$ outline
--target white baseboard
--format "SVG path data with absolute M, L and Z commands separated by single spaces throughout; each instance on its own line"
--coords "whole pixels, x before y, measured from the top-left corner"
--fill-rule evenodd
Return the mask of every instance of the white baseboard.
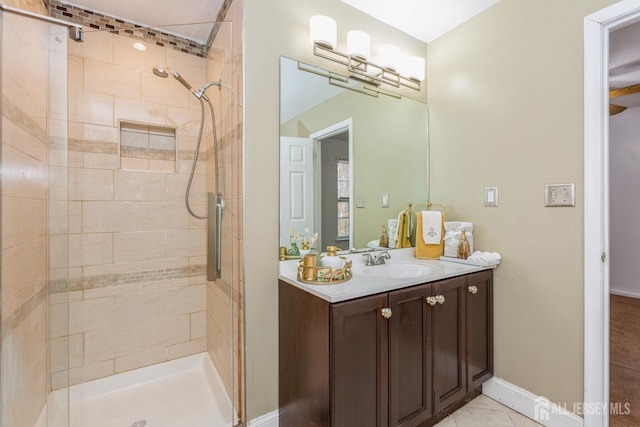
M 583 427 L 584 423 L 583 418 L 578 416 L 551 402 L 542 396 L 538 396 L 499 378 L 494 377 L 483 384 L 483 394 L 543 425 L 549 427 Z M 248 427 L 278 427 L 279 419 L 279 415 L 277 409 L 250 421 Z
M 278 409 L 269 413 L 263 415 L 250 421 L 248 427 L 279 427 L 279 414 Z
M 638 292 L 629 291 L 623 290 L 618 290 L 611 288 L 610 289 L 610 293 L 616 295 L 625 297 L 636 298 L 640 298 L 640 293 Z
M 483 384 L 482 390 L 485 395 L 547 427 L 581 427 L 585 424 L 583 418 L 578 416 L 551 402 L 543 396 L 538 396 L 499 378 L 494 377 Z

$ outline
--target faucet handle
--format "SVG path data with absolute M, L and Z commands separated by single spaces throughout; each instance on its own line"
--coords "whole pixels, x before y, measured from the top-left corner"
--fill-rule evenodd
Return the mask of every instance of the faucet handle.
M 365 258 L 364 265 L 366 266 L 370 266 L 373 264 L 373 260 L 371 254 L 367 253 L 363 254 L 362 254 Z

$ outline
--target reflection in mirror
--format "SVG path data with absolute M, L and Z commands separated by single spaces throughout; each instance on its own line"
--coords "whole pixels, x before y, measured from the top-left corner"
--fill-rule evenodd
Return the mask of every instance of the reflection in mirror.
M 320 234 L 316 249 L 325 250 L 327 246 L 337 246 L 343 249 L 372 247 L 380 236 L 382 228 L 391 219 L 396 219 L 409 203 L 426 202 L 428 190 L 428 118 L 427 105 L 411 99 L 385 95 L 376 88 L 348 78 L 281 56 L 280 105 L 280 246 L 290 247 L 292 234 L 302 237 L 297 243 L 316 233 Z M 383 195 L 388 195 L 385 207 L 383 201 Z

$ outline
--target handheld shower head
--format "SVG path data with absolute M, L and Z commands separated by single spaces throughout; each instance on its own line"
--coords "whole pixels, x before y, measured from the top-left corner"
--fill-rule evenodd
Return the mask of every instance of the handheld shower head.
M 160 66 L 157 66 L 153 68 L 153 73 L 157 76 L 163 78 L 167 78 L 169 74 L 168 75 L 168 71 L 164 68 Z
M 177 72 L 173 72 L 173 77 L 179 82 L 188 90 L 193 92 L 194 91 L 191 85 Z

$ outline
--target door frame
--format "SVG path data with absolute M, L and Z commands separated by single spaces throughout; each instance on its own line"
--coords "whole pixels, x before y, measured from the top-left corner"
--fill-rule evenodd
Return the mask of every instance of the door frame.
M 322 208 L 321 201 L 321 151 L 320 146 L 321 140 L 328 138 L 347 131 L 349 135 L 348 146 L 350 170 L 349 215 L 349 249 L 353 248 L 354 242 L 354 185 L 353 138 L 353 118 L 349 118 L 308 135 L 313 140 L 314 168 L 314 228 L 322 237 L 321 212 Z M 321 253 L 324 248 L 317 248 Z
M 584 427 L 607 427 L 609 423 L 608 411 L 591 410 L 609 402 L 609 292 L 610 288 L 609 235 L 609 125 L 608 106 L 609 32 L 640 20 L 640 0 L 623 0 L 584 18 L 584 210 L 584 400 L 585 404 L 584 423 Z

